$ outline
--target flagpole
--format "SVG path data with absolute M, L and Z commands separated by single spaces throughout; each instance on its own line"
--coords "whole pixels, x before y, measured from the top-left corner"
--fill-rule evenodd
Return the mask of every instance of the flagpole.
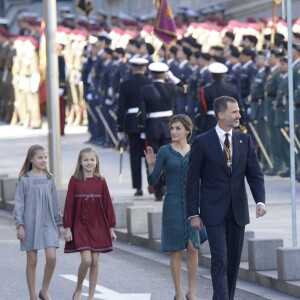
M 290 161 L 291 183 L 291 202 L 292 224 L 292 246 L 297 248 L 297 228 L 296 205 L 296 194 L 295 173 L 295 156 L 294 151 L 295 143 L 294 120 L 294 98 L 293 91 L 294 93 L 293 80 L 293 66 L 292 55 L 288 55 L 288 74 L 289 110 L 290 146 Z M 287 12 L 288 35 L 288 53 L 292 53 L 292 40 L 293 36 L 292 29 L 292 7 L 291 0 L 287 0 L 287 7 L 286 14 Z

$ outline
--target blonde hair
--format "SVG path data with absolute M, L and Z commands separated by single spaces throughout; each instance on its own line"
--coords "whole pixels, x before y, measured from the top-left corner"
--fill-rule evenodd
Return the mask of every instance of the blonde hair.
M 175 114 L 170 120 L 169 124 L 169 128 L 171 128 L 171 125 L 176 122 L 180 122 L 184 127 L 187 132 L 188 130 L 187 139 L 188 140 L 189 140 L 192 134 L 193 127 L 193 123 L 192 121 L 187 115 L 183 114 Z
M 98 178 L 103 179 L 103 178 L 100 173 L 100 165 L 99 158 L 96 151 L 93 147 L 89 147 L 82 149 L 79 153 L 75 171 L 73 175 L 76 179 L 81 180 L 85 179 L 84 173 L 83 170 L 81 163 L 81 160 L 84 153 L 89 153 L 91 152 L 95 154 L 96 160 L 96 165 L 93 176 L 98 177 Z
M 33 158 L 37 153 L 37 152 L 42 150 L 46 151 L 48 150 L 44 147 L 38 144 L 34 144 L 36 145 L 29 146 L 31 147 L 28 149 L 26 157 L 23 165 L 19 174 L 19 179 L 23 176 L 28 176 L 28 173 L 31 169 L 32 171 L 32 165 L 31 161 Z M 47 176 L 48 179 L 50 179 L 54 176 L 48 170 L 46 166 L 44 171 Z

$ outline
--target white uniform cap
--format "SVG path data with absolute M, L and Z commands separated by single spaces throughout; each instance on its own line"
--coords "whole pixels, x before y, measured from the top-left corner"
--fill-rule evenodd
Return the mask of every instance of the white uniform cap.
M 214 62 L 210 64 L 208 68 L 209 72 L 213 73 L 214 74 L 223 74 L 227 73 L 228 69 L 229 68 L 225 65 L 221 63 L 217 62 Z
M 140 58 L 136 57 L 138 58 L 131 58 L 129 61 L 130 64 L 135 65 L 141 66 L 146 65 L 150 62 L 146 59 L 144 58 Z
M 155 72 L 160 73 L 167 72 L 169 70 L 169 66 L 167 64 L 160 62 L 153 62 L 155 63 L 151 63 L 148 67 L 148 68 L 151 72 Z

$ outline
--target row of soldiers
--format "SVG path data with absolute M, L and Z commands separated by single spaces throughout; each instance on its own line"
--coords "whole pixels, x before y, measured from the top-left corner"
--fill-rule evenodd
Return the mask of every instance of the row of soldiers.
M 111 46 L 114 42 L 109 34 L 103 33 L 93 38 L 80 31 L 62 30 L 64 36 L 72 36 L 72 38 L 58 40 L 58 44 L 62 45 L 66 67 L 60 67 L 60 73 L 67 69 L 65 76 L 60 76 L 61 95 L 63 100 L 70 99 L 67 108 L 71 122 L 82 123 L 87 117 L 91 134 L 91 142 L 95 144 L 110 147 L 114 146 L 117 142 L 117 131 L 121 129 L 121 124 L 117 127 L 120 87 L 120 83 L 132 77 L 131 65 L 127 62 L 132 58 L 146 58 L 149 64 L 154 59 L 168 64 L 171 71 L 170 75 L 179 79 L 183 91 L 176 99 L 174 106 L 174 113 L 187 113 L 195 123 L 196 132 L 200 133 L 207 130 L 206 124 L 212 113 L 208 91 L 214 82 L 222 81 L 223 85 L 239 99 L 244 113 L 245 122 L 251 121 L 255 124 L 262 141 L 271 157 L 274 166 L 268 170 L 269 174 L 276 174 L 288 166 L 281 157 L 277 160 L 275 144 L 267 137 L 275 137 L 271 130 L 274 126 L 274 120 L 268 115 L 264 104 L 264 110 L 260 110 L 263 117 L 263 122 L 258 122 L 259 114 L 255 114 L 255 103 L 267 103 L 266 95 L 277 94 L 272 86 L 272 92 L 265 91 L 268 81 L 262 83 L 264 94 L 257 98 L 254 86 L 260 81 L 259 74 L 261 56 L 265 58 L 263 65 L 267 66 L 269 79 L 272 69 L 272 58 L 277 57 L 277 65 L 281 64 L 280 58 L 286 56 L 286 43 L 283 35 L 277 34 L 273 51 L 256 52 L 258 39 L 252 35 L 245 35 L 239 47 L 234 46 L 235 34 L 229 31 L 224 34 L 222 41 L 222 46 L 211 46 L 207 52 L 203 50 L 197 40 L 191 36 L 181 39 L 172 47 L 168 49 L 163 46 L 157 49 L 140 37 L 129 39 L 125 49 L 121 47 L 115 48 Z M 21 124 L 27 124 L 34 129 L 41 126 L 40 108 L 41 100 L 40 86 L 41 79 L 37 53 L 38 45 L 35 40 L 27 37 L 15 39 L 13 45 L 5 32 L 0 33 L 1 50 L 9 45 L 10 50 L 5 52 L 11 56 L 11 62 L 9 67 L 7 58 L 2 60 L 2 84 L 6 84 L 11 77 L 10 87 L 1 89 L 1 103 L 10 108 L 10 115 L 15 107 Z M 208 69 L 212 62 L 218 62 L 228 67 L 225 76 L 220 80 Z M 295 63 L 294 72 L 295 104 L 297 100 L 298 78 L 297 63 Z M 297 62 L 298 44 L 295 43 L 293 48 L 294 62 Z M 269 41 L 267 36 L 263 48 L 269 50 Z M 262 155 L 261 162 L 268 168 L 266 161 Z M 285 136 L 281 134 L 275 141 L 281 140 Z M 10 96 L 4 96 L 10 93 L 14 94 L 15 100 Z M 145 75 L 149 80 L 150 74 L 147 70 Z M 7 115 L 8 109 L 3 109 Z M 300 124 L 297 117 L 296 124 Z M 279 143 L 281 147 L 285 143 Z

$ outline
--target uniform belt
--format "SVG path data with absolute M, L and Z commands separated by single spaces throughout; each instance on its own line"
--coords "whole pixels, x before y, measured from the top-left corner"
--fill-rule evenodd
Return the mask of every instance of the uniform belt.
M 148 119 L 149 118 L 153 118 L 168 117 L 173 115 L 173 111 L 171 110 L 167 111 L 153 112 L 147 114 Z
M 214 111 L 212 110 L 208 110 L 206 113 L 206 115 L 214 115 Z
M 134 108 L 129 108 L 127 111 L 128 114 L 134 113 L 138 113 L 139 109 L 138 107 L 132 107 Z

